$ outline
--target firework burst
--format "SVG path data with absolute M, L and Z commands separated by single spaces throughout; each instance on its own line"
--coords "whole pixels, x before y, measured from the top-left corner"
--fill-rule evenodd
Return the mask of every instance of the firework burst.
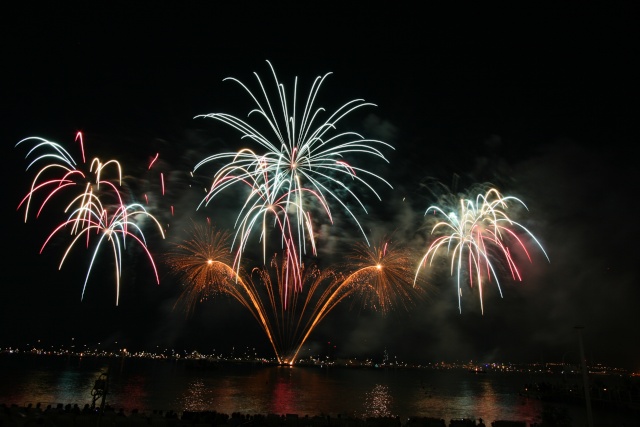
M 188 239 L 183 242 L 174 242 L 175 250 L 170 252 L 165 259 L 175 275 L 181 279 L 184 287 L 179 300 L 185 302 L 190 313 L 196 303 L 217 295 L 227 295 L 232 297 L 251 313 L 266 334 L 280 364 L 294 364 L 304 344 L 317 326 L 339 303 L 352 296 L 365 306 L 384 314 L 396 307 L 409 307 L 411 299 L 421 294 L 420 290 L 415 288 L 412 283 L 413 265 L 409 260 L 406 250 L 386 243 L 378 249 L 367 249 L 364 244 L 354 250 L 354 264 L 349 266 L 350 273 L 339 273 L 332 269 L 321 269 L 314 265 L 292 264 L 286 254 L 281 257 L 274 256 L 269 266 L 238 274 L 232 265 L 228 233 L 216 231 L 210 224 L 205 226 L 194 226 Z M 297 293 L 289 290 L 300 279 L 303 287 Z
M 202 224 L 192 223 L 188 239 L 170 242 L 171 248 L 164 256 L 164 261 L 171 271 L 180 281 L 184 289 L 175 305 L 184 303 L 188 312 L 192 313 L 198 303 L 217 295 L 225 293 L 230 283 L 241 279 L 231 267 L 232 263 L 229 240 L 229 233 L 218 230 L 208 224 Z
M 293 364 L 302 342 L 302 331 L 308 318 L 305 314 L 307 310 L 311 311 L 311 298 L 322 286 L 336 287 L 335 274 L 328 270 L 323 272 L 314 267 L 306 268 L 302 265 L 296 265 L 295 272 L 286 255 L 281 261 L 274 257 L 269 267 L 255 268 L 248 273 L 243 270 L 239 272 L 232 267 L 233 259 L 230 247 L 230 234 L 218 230 L 208 222 L 206 225 L 192 224 L 187 240 L 172 242 L 173 249 L 166 254 L 164 260 L 174 275 L 180 279 L 183 289 L 176 304 L 183 303 L 190 314 L 198 303 L 215 296 L 224 295 L 232 297 L 250 312 L 265 333 L 273 349 L 278 362 L 282 364 Z M 300 276 L 303 280 L 305 293 L 291 292 L 286 289 L 299 281 Z
M 451 275 L 456 274 L 459 308 L 460 312 L 463 274 L 467 273 L 470 287 L 477 286 L 480 298 L 480 305 L 483 313 L 483 285 L 494 280 L 502 297 L 502 292 L 499 280 L 499 266 L 507 269 L 514 280 L 521 281 L 522 277 L 514 256 L 519 251 L 532 261 L 527 245 L 531 241 L 541 250 L 545 257 L 549 259 L 541 244 L 527 228 L 510 218 L 507 211 L 514 206 L 527 207 L 518 197 L 504 196 L 495 188 L 490 188 L 486 192 L 478 194 L 473 198 L 462 197 L 456 198 L 451 194 L 447 195 L 446 200 L 457 200 L 457 205 L 452 204 L 446 207 L 430 206 L 424 215 L 433 214 L 436 222 L 430 233 L 435 236 L 419 264 L 414 280 L 418 279 L 421 269 L 431 266 L 437 254 L 443 249 L 451 259 L 450 268 Z
M 66 149 L 59 144 L 39 137 L 31 137 L 19 141 L 16 147 L 25 143 L 35 143 L 25 156 L 30 162 L 27 167 L 27 171 L 39 164 L 45 164 L 35 174 L 30 190 L 18 205 L 18 209 L 25 208 L 25 222 L 27 222 L 32 204 L 36 196 L 42 194 L 42 200 L 35 217 L 41 216 L 46 205 L 53 199 L 61 198 L 63 194 L 71 193 L 72 199 L 62 211 L 68 217 L 51 232 L 40 249 L 40 254 L 55 236 L 66 230 L 71 237 L 71 242 L 65 251 L 59 265 L 61 269 L 70 252 L 79 242 L 83 242 L 87 249 L 94 247 L 82 292 L 83 299 L 90 274 L 101 248 L 106 244 L 110 244 L 115 262 L 116 292 L 116 305 L 118 304 L 120 292 L 120 279 L 122 272 L 122 254 L 127 246 L 127 240 L 132 240 L 142 247 L 153 268 L 157 282 L 159 283 L 157 270 L 142 229 L 145 222 L 149 220 L 156 225 L 163 239 L 164 233 L 156 218 L 139 203 L 126 203 L 127 194 L 123 194 L 122 167 L 116 159 L 103 162 L 95 157 L 89 164 L 88 171 L 79 169 L 76 162 Z M 75 139 L 80 145 L 83 163 L 86 164 L 82 134 L 78 132 Z
M 317 325 L 340 303 L 347 300 L 352 300 L 352 305 L 359 304 L 366 308 L 379 312 L 384 315 L 399 307 L 408 309 L 425 294 L 419 282 L 412 279 L 413 271 L 410 253 L 407 248 L 388 240 L 382 240 L 380 244 L 371 247 L 362 243 L 356 243 L 347 258 L 348 261 L 340 273 L 335 273 L 335 278 L 330 281 L 320 282 L 305 290 L 306 294 L 305 307 L 312 307 L 306 314 L 307 320 L 292 360 L 296 359 L 301 348 Z
M 381 177 L 370 171 L 347 162 L 347 156 L 364 156 L 387 160 L 379 148 L 392 148 L 388 143 L 366 138 L 352 131 L 338 131 L 345 116 L 358 109 L 375 105 L 359 99 L 349 101 L 323 120 L 324 108 L 315 106 L 319 90 L 330 73 L 316 78 L 303 105 L 299 105 L 297 83 L 295 78 L 292 99 L 277 78 L 274 67 L 268 62 L 277 92 L 276 102 L 270 100 L 267 89 L 258 75 L 254 73 L 259 84 L 261 96 L 256 96 L 246 85 L 234 78 L 225 79 L 238 83 L 248 94 L 255 105 L 248 115 L 265 125 L 265 133 L 240 118 L 224 113 L 214 113 L 197 116 L 215 119 L 239 131 L 242 138 L 256 145 L 256 149 L 246 149 L 209 156 L 195 166 L 194 171 L 211 162 L 223 162 L 224 166 L 215 173 L 210 190 L 198 207 L 209 204 L 216 195 L 237 184 L 247 185 L 249 192 L 236 220 L 236 231 L 232 245 L 237 248 L 239 254 L 243 252 L 253 229 L 260 224 L 262 244 L 266 245 L 267 232 L 271 225 L 276 225 L 287 253 L 292 254 L 292 248 L 297 247 L 299 261 L 309 245 L 314 256 L 316 251 L 312 212 L 319 210 L 333 223 L 331 205 L 335 203 L 343 208 L 365 234 L 354 212 L 348 205 L 349 198 L 366 213 L 366 208 L 355 191 L 355 187 L 364 187 L 381 199 L 369 181 L 373 179 L 392 186 Z M 240 260 L 239 255 L 235 262 L 238 268 Z M 262 253 L 266 261 L 266 246 Z
M 415 263 L 408 248 L 390 239 L 382 239 L 377 245 L 369 246 L 363 243 L 356 243 L 348 258 L 347 271 L 351 271 L 344 280 L 344 286 L 348 287 L 359 296 L 355 299 L 365 307 L 385 314 L 397 308 L 409 309 L 423 293 L 424 289 L 421 283 L 414 284 Z

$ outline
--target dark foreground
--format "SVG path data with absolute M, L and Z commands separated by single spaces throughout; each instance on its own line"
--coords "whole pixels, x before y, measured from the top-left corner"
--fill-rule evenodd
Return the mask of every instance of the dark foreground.
M 465 427 L 469 426 L 484 427 L 488 424 L 493 427 L 546 427 L 550 426 L 577 427 L 563 412 L 554 412 L 543 414 L 541 422 L 528 424 L 524 421 L 512 420 L 496 420 L 489 423 L 481 419 L 451 419 L 448 423 L 443 419 L 424 417 L 412 417 L 404 421 L 397 417 L 388 417 L 384 416 L 367 418 L 347 417 L 322 415 L 301 417 L 296 414 L 246 414 L 238 413 L 226 414 L 214 411 L 186 411 L 179 413 L 172 411 L 156 411 L 145 413 L 134 410 L 127 412 L 121 409 L 117 411 L 108 405 L 102 410 L 98 408 L 91 408 L 88 404 L 81 408 L 77 405 L 66 405 L 58 404 L 55 408 L 50 405 L 43 409 L 40 405 L 19 406 L 15 404 L 8 405 L 3 403 L 0 407 L 0 427 Z M 594 427 L 633 426 L 640 426 L 640 419 L 637 424 L 595 424 Z
M 40 405 L 19 406 L 15 404 L 8 405 L 3 403 L 0 406 L 0 427 L 489 427 L 549 427 L 553 426 L 578 427 L 583 423 L 573 423 L 565 412 L 554 410 L 542 414 L 542 421 L 528 424 L 524 421 L 514 420 L 497 420 L 489 422 L 481 419 L 452 419 L 447 422 L 443 419 L 426 417 L 411 417 L 403 421 L 399 417 L 383 416 L 366 418 L 335 416 L 321 414 L 314 416 L 291 414 L 244 414 L 235 412 L 230 414 L 213 411 L 186 411 L 179 413 L 172 411 L 156 411 L 145 413 L 134 410 L 127 412 L 122 409 L 117 411 L 108 405 L 103 409 L 68 404 L 64 406 L 60 403 L 54 408 L 50 405 L 43 409 Z M 640 426 L 640 420 L 625 422 L 595 423 L 593 427 Z

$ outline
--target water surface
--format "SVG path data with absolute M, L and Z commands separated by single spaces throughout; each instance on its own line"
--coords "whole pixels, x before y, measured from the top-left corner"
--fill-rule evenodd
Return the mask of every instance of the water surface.
M 539 422 L 544 405 L 540 400 L 524 396 L 520 393 L 524 384 L 532 382 L 531 376 L 519 373 L 498 373 L 476 374 L 464 371 L 441 371 L 422 369 L 400 369 L 241 365 L 222 365 L 216 368 L 194 369 L 183 361 L 136 359 L 109 359 L 49 356 L 20 356 L 0 355 L 0 402 L 19 405 L 34 404 L 48 405 L 92 403 L 92 390 L 100 374 L 108 372 L 108 391 L 105 402 L 117 409 L 146 411 L 216 411 L 225 413 L 318 415 L 370 417 L 381 416 L 398 416 L 402 421 L 412 417 L 437 417 L 447 421 L 454 418 L 482 418 L 487 422 L 498 420 L 520 420 L 529 423 Z M 585 417 L 583 408 L 569 408 L 574 421 Z

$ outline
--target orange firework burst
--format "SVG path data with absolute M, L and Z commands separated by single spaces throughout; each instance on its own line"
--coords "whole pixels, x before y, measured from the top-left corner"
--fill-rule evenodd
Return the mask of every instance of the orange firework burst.
M 313 330 L 339 303 L 352 296 L 365 306 L 385 314 L 399 305 L 407 309 L 415 297 L 421 294 L 422 289 L 413 285 L 413 263 L 405 249 L 388 242 L 371 250 L 364 244 L 356 246 L 349 265 L 348 274 L 338 273 L 332 269 L 292 262 L 293 257 L 286 253 L 281 257 L 274 256 L 269 266 L 253 269 L 250 274 L 233 268 L 233 257 L 229 243 L 230 234 L 216 230 L 212 225 L 194 225 L 189 238 L 183 242 L 174 243 L 175 249 L 164 258 L 166 262 L 183 283 L 184 289 L 178 301 L 184 301 L 190 313 L 197 303 L 216 295 L 228 295 L 235 299 L 252 314 L 267 336 L 280 364 L 294 364 L 301 349 Z
M 193 223 L 188 238 L 183 241 L 173 242 L 174 249 L 163 258 L 173 274 L 181 280 L 184 288 L 176 304 L 184 303 L 188 314 L 192 313 L 198 303 L 217 295 L 231 296 L 251 313 L 268 337 L 279 363 L 293 363 L 297 353 L 316 323 L 309 320 L 317 310 L 310 302 L 316 291 L 328 282 L 327 289 L 335 287 L 337 282 L 333 279 L 333 274 L 329 270 L 322 272 L 314 267 L 306 268 L 300 264 L 291 262 L 291 257 L 285 255 L 280 262 L 274 256 L 270 267 L 258 268 L 253 269 L 252 274 L 247 274 L 232 267 L 233 261 L 231 250 L 229 233 L 217 230 L 209 224 L 201 225 Z M 294 291 L 290 290 L 300 281 L 303 277 L 303 291 Z M 325 299 L 332 294 L 325 289 Z
M 348 257 L 348 271 L 353 271 L 345 278 L 343 286 L 350 288 L 349 293 L 357 295 L 357 301 L 361 302 L 365 308 L 369 308 L 386 314 L 399 306 L 407 310 L 423 293 L 423 288 L 417 284 L 414 287 L 414 269 L 415 263 L 410 255 L 410 251 L 394 241 L 383 239 L 378 245 L 368 246 L 363 243 L 356 244 L 352 252 Z
M 229 233 L 217 230 L 213 226 L 193 223 L 188 236 L 185 240 L 171 242 L 173 249 L 166 254 L 164 259 L 165 263 L 183 284 L 184 288 L 176 304 L 184 303 L 190 313 L 197 303 L 215 295 L 226 292 L 228 286 L 232 285 L 238 277 L 234 269 L 230 266 L 232 262 L 229 242 Z

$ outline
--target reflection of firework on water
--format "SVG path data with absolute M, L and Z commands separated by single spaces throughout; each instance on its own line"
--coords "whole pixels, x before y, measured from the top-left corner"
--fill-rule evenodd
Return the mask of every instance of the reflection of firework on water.
M 320 208 L 332 223 L 331 201 L 340 205 L 364 232 L 354 213 L 347 204 L 349 197 L 366 212 L 366 208 L 354 191 L 354 183 L 366 188 L 379 198 L 368 180 L 374 178 L 390 186 L 383 178 L 365 169 L 347 163 L 345 157 L 351 155 L 376 157 L 387 161 L 377 146 L 392 148 L 389 144 L 377 140 L 367 139 L 352 131 L 335 132 L 342 119 L 356 109 L 374 105 L 359 99 L 350 101 L 338 109 L 324 121 L 320 120 L 325 108 L 315 108 L 315 102 L 319 89 L 330 73 L 316 78 L 303 107 L 298 106 L 297 78 L 294 83 L 292 100 L 287 97 L 284 86 L 279 82 L 272 66 L 269 62 L 277 91 L 276 110 L 259 76 L 255 73 L 262 95 L 260 99 L 237 79 L 229 78 L 239 84 L 253 100 L 255 107 L 249 114 L 262 118 L 271 137 L 241 119 L 225 113 L 214 113 L 198 116 L 212 118 L 238 130 L 243 138 L 254 142 L 267 153 L 246 149 L 209 156 L 195 166 L 195 170 L 210 162 L 222 161 L 227 163 L 215 173 L 210 190 L 199 206 L 206 205 L 218 194 L 234 184 L 247 184 L 249 192 L 236 221 L 236 233 L 232 244 L 241 253 L 246 247 L 248 238 L 254 227 L 260 224 L 262 243 L 266 245 L 266 234 L 269 223 L 277 226 L 289 254 L 293 246 L 298 248 L 300 261 L 308 243 L 315 255 L 315 236 L 311 214 L 315 207 Z
M 388 387 L 377 383 L 372 390 L 365 395 L 364 412 L 361 417 L 366 420 L 370 418 L 382 418 L 393 417 L 391 410 L 393 403 L 393 398 L 390 393 Z
M 200 378 L 191 382 L 187 388 L 185 393 L 180 399 L 181 402 L 186 411 L 191 411 L 198 412 L 205 411 L 212 407 L 215 407 L 217 402 L 213 401 L 212 397 L 207 393 L 210 389 L 204 383 Z
M 450 194 L 448 200 L 456 200 L 457 206 L 452 203 L 447 206 L 430 206 L 425 214 L 433 213 L 436 222 L 430 231 L 436 237 L 429 246 L 420 263 L 415 275 L 417 279 L 422 268 L 431 265 L 440 249 L 445 248 L 451 259 L 450 269 L 452 276 L 456 271 L 459 307 L 461 311 L 461 287 L 462 275 L 467 272 L 470 287 L 477 286 L 480 298 L 481 310 L 483 310 L 483 286 L 485 282 L 494 280 L 502 297 L 497 268 L 500 266 L 507 268 L 514 280 L 523 280 L 514 258 L 514 251 L 519 251 L 532 261 L 526 244 L 532 240 L 549 259 L 541 244 L 527 228 L 510 218 L 507 211 L 513 204 L 526 209 L 526 205 L 516 197 L 503 196 L 496 188 L 490 188 L 483 194 L 477 194 L 475 199 L 463 197 L 457 198 Z
M 91 271 L 100 250 L 104 244 L 110 244 L 115 262 L 116 290 L 116 305 L 118 304 L 120 291 L 120 277 L 122 273 L 122 253 L 126 248 L 127 239 L 131 239 L 142 247 L 152 265 L 158 284 L 159 280 L 153 257 L 148 249 L 142 226 L 146 220 L 153 220 L 164 239 L 164 234 L 162 228 L 155 218 L 141 205 L 136 203 L 128 204 L 122 191 L 122 167 L 115 159 L 104 162 L 95 157 L 90 163 L 88 172 L 76 168 L 76 163 L 71 155 L 59 144 L 37 137 L 30 137 L 20 141 L 16 146 L 26 142 L 34 142 L 35 146 L 31 148 L 26 157 L 37 156 L 28 165 L 27 170 L 37 164 L 45 162 L 44 166 L 37 172 L 32 182 L 31 189 L 18 205 L 18 209 L 24 206 L 26 223 L 32 201 L 37 194 L 45 194 L 35 217 L 39 217 L 48 202 L 61 196 L 65 189 L 80 189 L 72 193 L 72 201 L 67 204 L 64 213 L 68 215 L 67 219 L 52 231 L 41 248 L 41 253 L 56 234 L 67 229 L 73 237 L 62 258 L 58 268 L 61 268 L 68 255 L 78 242 L 83 241 L 86 248 L 90 248 L 92 239 L 98 239 L 94 247 L 82 292 L 83 298 Z M 78 133 L 76 139 L 80 144 L 84 163 L 84 151 L 82 134 Z M 111 168 L 115 169 L 115 179 L 108 179 Z

